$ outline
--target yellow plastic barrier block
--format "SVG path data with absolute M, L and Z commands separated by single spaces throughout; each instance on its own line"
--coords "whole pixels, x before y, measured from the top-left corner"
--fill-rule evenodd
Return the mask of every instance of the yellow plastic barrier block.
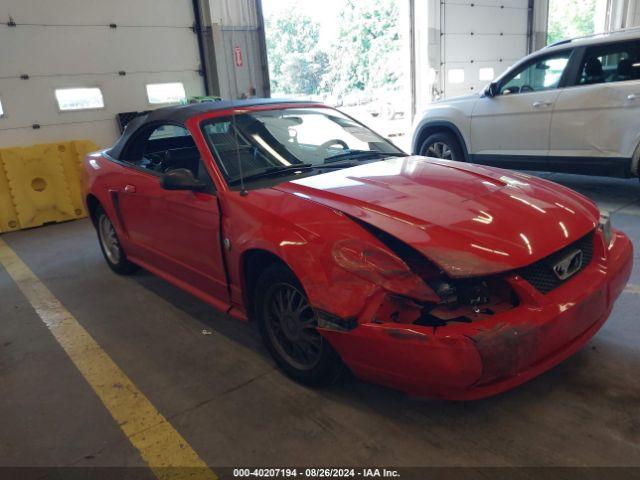
M 19 229 L 20 227 L 18 221 L 17 213 L 11 196 L 9 190 L 9 185 L 2 167 L 2 154 L 0 151 L 0 233 Z
M 66 221 L 86 216 L 81 197 L 80 184 L 81 162 L 86 153 L 96 149 L 96 145 L 87 141 L 73 141 L 50 144 L 42 144 L 31 147 L 0 149 L 0 216 L 0 232 L 22 228 L 36 227 L 46 223 Z
M 81 184 L 81 177 L 82 161 L 87 153 L 97 150 L 97 146 L 93 142 L 87 141 L 73 141 L 54 145 L 62 162 L 64 173 L 68 183 L 72 202 L 76 216 L 81 217 L 87 216 L 82 201 L 80 188 Z

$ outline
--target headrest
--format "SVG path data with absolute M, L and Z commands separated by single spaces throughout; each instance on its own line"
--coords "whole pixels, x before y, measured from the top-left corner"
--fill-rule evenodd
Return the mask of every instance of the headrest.
M 601 76 L 603 73 L 603 69 L 602 64 L 597 57 L 592 57 L 587 60 L 585 68 L 585 73 L 587 77 L 592 77 Z
M 617 75 L 621 76 L 630 77 L 634 74 L 633 73 L 632 62 L 628 59 L 621 59 L 618 64 L 617 69 Z

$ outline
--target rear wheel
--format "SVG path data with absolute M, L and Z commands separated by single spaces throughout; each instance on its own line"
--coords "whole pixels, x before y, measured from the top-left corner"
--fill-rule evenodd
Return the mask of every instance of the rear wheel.
M 428 136 L 426 140 L 422 144 L 420 148 L 420 155 L 430 157 L 456 161 L 464 161 L 464 157 L 461 146 L 457 139 L 453 134 L 446 132 L 438 132 Z
M 315 386 L 329 384 L 338 379 L 344 368 L 337 354 L 317 330 L 317 322 L 315 314 L 300 283 L 292 272 L 283 265 L 275 264 L 266 269 L 257 281 L 255 298 L 257 317 L 262 337 L 267 348 L 279 367 L 289 376 L 300 383 Z
M 102 207 L 98 206 L 95 213 L 95 224 L 101 249 L 108 266 L 115 272 L 122 275 L 130 274 L 137 270 L 137 266 L 129 262 L 124 251 L 121 246 L 117 233 L 111 221 Z

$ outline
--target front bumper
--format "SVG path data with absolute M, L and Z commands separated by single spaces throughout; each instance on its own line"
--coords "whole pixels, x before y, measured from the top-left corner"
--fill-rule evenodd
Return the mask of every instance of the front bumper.
M 609 316 L 614 302 L 624 289 L 632 268 L 632 244 L 623 233 L 615 231 L 611 245 L 606 249 L 600 234 L 596 236 L 593 260 L 587 267 L 552 292 L 543 295 L 523 279 L 513 274 L 509 281 L 520 298 L 520 306 L 485 320 L 464 324 L 450 324 L 436 329 L 410 324 L 372 323 L 372 309 L 365 309 L 358 321 L 358 326 L 349 332 L 319 329 L 355 374 L 365 380 L 395 388 L 414 395 L 460 400 L 478 399 L 505 391 L 525 382 L 546 371 L 577 351 L 597 332 Z

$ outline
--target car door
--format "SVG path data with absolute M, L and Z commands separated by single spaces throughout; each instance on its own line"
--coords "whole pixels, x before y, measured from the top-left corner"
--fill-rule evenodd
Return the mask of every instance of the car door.
M 190 134 L 184 127 L 175 125 L 158 125 L 131 141 L 136 143 L 129 148 L 125 146 L 124 159 L 131 165 L 118 194 L 119 211 L 135 258 L 156 273 L 165 275 L 202 295 L 227 302 L 228 298 L 227 284 L 220 242 L 220 213 L 213 185 Z M 161 187 L 160 179 L 165 173 L 178 168 L 187 168 L 194 176 L 209 185 L 206 191 L 176 190 L 166 190 Z
M 640 135 L 640 40 L 632 40 L 585 47 L 577 74 L 569 86 L 560 93 L 553 114 L 550 137 L 550 155 L 563 170 L 608 175 L 629 176 L 631 159 L 638 144 Z
M 515 166 L 522 162 L 539 161 L 547 156 L 549 145 L 549 132 L 554 104 L 560 92 L 558 88 L 570 58 L 571 49 L 543 56 L 539 56 L 518 67 L 497 82 L 494 96 L 485 95 L 476 102 L 471 119 L 471 147 L 474 161 L 505 166 Z

